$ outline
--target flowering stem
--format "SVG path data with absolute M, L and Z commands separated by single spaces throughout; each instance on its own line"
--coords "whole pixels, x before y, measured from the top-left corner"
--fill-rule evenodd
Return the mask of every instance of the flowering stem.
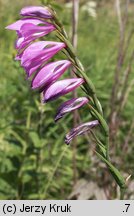
M 30 77 L 36 70 L 42 68 L 38 72 L 38 74 L 33 78 L 31 88 L 34 89 L 39 88 L 43 93 L 43 102 L 47 102 L 55 99 L 72 91 L 76 88 L 81 85 L 82 90 L 88 95 L 77 101 L 78 98 L 74 98 L 64 103 L 56 115 L 56 121 L 64 115 L 65 113 L 70 112 L 69 108 L 66 109 L 67 106 L 74 110 L 86 104 L 90 101 L 89 105 L 90 111 L 91 116 L 97 119 L 86 124 L 81 125 L 72 129 L 69 134 L 66 135 L 65 140 L 66 144 L 69 144 L 73 137 L 80 134 L 85 133 L 87 129 L 91 129 L 91 133 L 99 147 L 99 149 L 96 153 L 101 160 L 106 164 L 112 175 L 121 189 L 122 197 L 125 186 L 125 182 L 119 171 L 114 167 L 110 161 L 109 156 L 109 128 L 103 116 L 102 108 L 100 103 L 97 97 L 95 87 L 91 80 L 86 74 L 83 66 L 77 57 L 74 49 L 72 45 L 69 40 L 65 30 L 61 23 L 60 23 L 54 10 L 50 7 L 43 8 L 39 6 L 32 6 L 21 9 L 20 15 L 24 17 L 38 17 L 42 19 L 22 19 L 6 27 L 8 29 L 17 31 L 18 37 L 16 45 L 17 51 L 18 49 L 17 60 L 21 60 L 21 65 L 26 71 L 28 77 Z M 32 41 L 37 39 L 49 33 L 56 29 L 57 37 L 63 42 L 43 41 L 38 41 L 31 44 Z M 66 60 L 56 62 L 52 62 L 44 66 L 44 62 L 46 62 L 61 50 L 62 49 L 65 54 L 70 61 Z M 71 62 L 73 67 L 73 72 L 78 78 L 62 80 L 55 82 L 64 72 L 67 68 L 71 66 Z M 92 132 L 92 128 L 99 124 L 102 130 L 105 139 L 104 144 L 100 142 L 96 135 Z M 60 162 L 64 155 L 63 151 L 50 178 L 50 180 L 46 186 L 45 193 L 46 193 L 49 186 Z M 22 31 L 24 24 L 27 24 L 25 29 L 27 34 L 31 35 L 27 38 L 27 36 L 22 37 L 23 35 Z M 48 25 L 48 29 L 47 27 L 37 26 L 46 20 L 44 19 L 51 19 L 50 23 L 46 23 L 45 21 L 43 26 Z M 44 75 L 44 71 L 47 71 L 48 75 L 45 79 Z M 66 111 L 62 111 L 64 107 Z M 43 28 L 46 30 L 40 30 Z

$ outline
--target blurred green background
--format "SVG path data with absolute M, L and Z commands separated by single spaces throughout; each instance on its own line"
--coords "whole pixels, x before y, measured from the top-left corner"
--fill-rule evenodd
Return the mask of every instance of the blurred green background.
M 16 36 L 15 32 L 5 30 L 5 26 L 19 19 L 19 12 L 22 7 L 28 5 L 41 5 L 41 2 L 37 0 L 0 0 L 0 99 L 0 199 L 110 199 L 118 198 L 118 189 L 108 173 L 106 168 L 94 154 L 92 150 L 92 142 L 89 136 L 82 136 L 77 139 L 77 154 L 74 153 L 73 145 L 66 147 L 64 140 L 65 134 L 72 128 L 73 122 L 73 115 L 69 114 L 57 123 L 54 122 L 54 117 L 57 107 L 71 95 L 66 96 L 46 105 L 41 105 L 39 93 L 30 90 L 30 85 L 26 80 L 26 76 L 24 71 L 14 59 L 16 52 L 14 48 L 14 43 Z M 80 7 L 78 33 L 78 55 L 84 66 L 88 75 L 92 80 L 96 87 L 98 96 L 102 104 L 107 121 L 109 121 L 111 109 L 111 105 L 110 100 L 112 87 L 114 83 L 114 77 L 119 47 L 119 28 L 118 21 L 115 9 L 115 1 L 94 1 L 97 5 L 88 11 L 82 8 L 90 1 L 84 1 L 80 0 Z M 134 93 L 133 82 L 134 77 L 133 62 L 131 62 L 131 73 L 129 73 L 128 81 L 125 87 L 126 89 L 130 88 L 124 109 L 120 113 L 120 117 L 121 125 L 116 134 L 115 141 L 110 143 L 111 155 L 111 159 L 126 178 L 131 175 L 128 185 L 128 189 L 124 198 L 130 199 L 134 199 L 134 184 L 133 180 L 134 168 L 134 133 L 134 119 L 133 115 L 134 111 Z M 72 23 L 71 18 L 71 4 L 64 1 L 55 1 L 53 5 L 57 13 L 70 36 Z M 126 30 L 126 42 L 129 35 L 129 31 L 133 32 L 134 12 L 133 0 L 130 5 L 128 14 L 129 20 Z M 134 47 L 134 43 L 132 39 L 128 48 L 124 63 L 122 66 L 121 74 L 129 64 L 129 60 Z M 79 111 L 82 121 L 85 122 L 91 120 L 86 107 Z M 53 32 L 51 37 L 45 36 L 49 40 L 55 40 Z M 66 151 L 61 161 L 61 159 L 64 149 Z M 65 76 L 70 76 L 70 72 L 67 72 Z M 54 58 L 61 58 L 61 54 Z M 79 89 L 79 96 L 83 94 Z M 77 178 L 74 180 L 75 173 Z

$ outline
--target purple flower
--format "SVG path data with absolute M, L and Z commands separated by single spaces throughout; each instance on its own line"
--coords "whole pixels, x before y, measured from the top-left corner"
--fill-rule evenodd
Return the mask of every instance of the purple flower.
M 45 85 L 47 86 L 48 84 L 52 83 L 58 79 L 66 70 L 71 64 L 71 62 L 67 60 L 60 60 L 62 61 L 58 61 L 50 63 L 44 66 L 37 74 L 32 81 L 32 89 L 40 88 Z
M 66 46 L 65 45 L 65 44 L 60 42 L 44 41 L 40 41 L 32 44 L 27 48 L 26 48 L 21 56 L 20 55 L 21 63 L 22 67 L 26 70 L 28 77 L 32 75 L 42 64 L 51 58 L 59 51 Z
M 21 27 L 20 32 L 18 36 L 19 37 L 17 41 L 16 42 L 16 49 L 21 49 L 25 47 L 31 42 L 34 40 L 40 38 L 38 37 L 42 37 L 48 34 L 54 30 L 55 30 L 55 28 L 52 24 L 48 24 L 45 26 L 36 26 L 32 24 L 26 23 L 28 24 L 25 24 Z
M 58 110 L 55 118 L 55 121 L 57 121 L 61 118 L 67 113 L 75 110 L 83 106 L 88 103 L 89 100 L 85 97 L 81 97 L 77 98 L 74 98 L 67 101 L 62 104 L 61 105 Z
M 25 16 L 35 17 L 48 19 L 52 18 L 52 15 L 50 11 L 47 7 L 35 6 L 27 6 L 29 7 L 25 7 L 21 9 L 20 15 Z
M 32 24 L 27 24 L 23 25 L 21 30 L 22 32 L 21 36 L 19 36 L 19 40 L 18 38 L 16 45 L 16 48 L 20 48 L 20 49 L 24 48 L 27 45 L 32 41 L 38 38 L 46 35 L 51 32 L 55 29 L 53 25 L 45 26 L 47 27 L 42 26 L 38 26 L 36 27 Z
M 93 120 L 95 121 L 88 122 L 80 125 L 74 128 L 66 135 L 65 139 L 65 143 L 68 144 L 70 143 L 73 138 L 79 135 L 81 135 L 88 131 L 89 131 L 96 126 L 99 125 L 99 121 L 97 120 Z
M 46 35 L 54 30 L 55 30 L 55 28 L 53 24 L 46 22 L 44 22 L 38 19 L 27 19 L 27 18 L 18 21 L 6 27 L 8 29 L 12 30 L 16 30 L 18 37 L 17 41 L 16 42 L 16 49 L 20 49 L 19 50 L 26 47 L 29 43 L 36 39 L 37 39 Z M 42 26 L 37 26 L 40 24 Z
M 21 27 L 25 24 L 30 23 L 34 25 L 37 25 L 47 23 L 43 21 L 36 18 L 24 18 L 20 20 L 19 20 L 14 23 L 11 24 L 6 27 L 6 29 L 18 31 L 20 31 Z
M 84 84 L 84 80 L 81 78 L 71 78 L 73 79 L 68 79 L 57 81 L 57 82 L 53 84 L 45 90 L 43 92 L 44 98 L 44 102 L 46 102 L 54 100 L 61 96 L 62 96 L 72 91 L 82 84 L 83 82 Z

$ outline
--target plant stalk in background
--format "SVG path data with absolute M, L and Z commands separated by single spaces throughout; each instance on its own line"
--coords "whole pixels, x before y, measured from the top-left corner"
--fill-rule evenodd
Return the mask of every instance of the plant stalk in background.
M 131 73 L 132 65 L 132 64 L 134 60 L 134 50 L 132 50 L 131 54 L 128 60 L 128 64 L 124 70 L 124 66 L 128 57 L 127 54 L 128 49 L 130 46 L 134 31 L 133 29 L 130 30 L 128 34 L 127 35 L 128 15 L 128 8 L 130 1 L 126 0 L 123 2 L 119 0 L 116 0 L 115 3 L 119 27 L 119 37 L 118 52 L 116 68 L 115 69 L 114 80 L 112 88 L 111 96 L 110 101 L 111 110 L 110 117 L 110 137 L 111 141 L 114 145 L 112 146 L 116 146 L 117 134 L 118 130 L 121 125 L 121 114 L 124 107 L 127 101 L 128 96 L 133 86 L 134 80 L 132 79 L 129 85 L 129 78 Z
M 72 44 L 75 50 L 76 53 L 77 47 L 78 37 L 77 33 L 78 27 L 79 9 L 79 0 L 72 0 L 73 7 L 72 8 Z M 74 185 L 75 185 L 77 178 L 77 167 L 76 162 L 77 146 L 77 138 L 74 138 L 73 145 L 73 169 Z M 73 127 L 75 128 L 79 120 L 79 114 L 77 110 L 77 108 L 73 113 Z M 74 90 L 73 95 L 74 98 L 77 97 L 77 91 L 75 91 Z M 75 68 L 73 68 L 72 73 L 71 71 L 71 76 L 74 77 L 74 74 L 73 70 L 75 70 Z

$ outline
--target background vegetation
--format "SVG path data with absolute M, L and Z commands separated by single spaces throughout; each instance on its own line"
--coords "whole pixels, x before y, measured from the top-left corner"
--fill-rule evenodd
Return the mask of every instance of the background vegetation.
M 25 72 L 14 59 L 16 53 L 13 43 L 16 37 L 15 33 L 5 30 L 5 26 L 19 19 L 19 11 L 22 6 L 31 5 L 41 5 L 40 1 L 36 0 L 15 0 L 11 1 L 7 0 L 0 0 L 0 81 L 0 180 L 0 199 L 111 199 L 118 198 L 118 188 L 115 188 L 115 184 L 112 180 L 103 164 L 97 159 L 92 150 L 93 142 L 88 135 L 77 138 L 77 153 L 75 158 L 73 146 L 66 147 L 64 141 L 65 134 L 72 128 L 73 122 L 73 115 L 68 115 L 58 123 L 55 124 L 54 117 L 56 110 L 60 103 L 65 100 L 65 97 L 60 98 L 58 101 L 43 105 L 41 105 L 38 92 L 31 92 L 29 83 L 26 80 Z M 99 98 L 102 103 L 105 115 L 111 126 L 111 113 L 112 101 L 111 92 L 115 83 L 114 79 L 119 60 L 120 34 L 118 19 L 116 13 L 115 0 L 107 1 L 101 1 L 96 1 L 97 5 L 95 9 L 96 16 L 92 16 L 88 11 L 82 10 L 82 6 L 88 1 L 80 1 L 80 8 L 78 34 L 78 54 L 85 68 L 87 73 L 95 84 Z M 114 111 L 119 110 L 117 120 L 120 124 L 116 132 L 111 139 L 111 157 L 113 161 L 126 178 L 131 174 L 131 177 L 128 182 L 128 188 L 125 199 L 134 199 L 134 184 L 133 180 L 134 168 L 134 137 L 133 133 L 134 129 L 134 119 L 133 115 L 134 109 L 134 87 L 133 52 L 134 48 L 133 35 L 134 6 L 132 1 L 128 11 L 128 22 L 125 29 L 125 38 L 123 44 L 129 42 L 129 45 L 124 60 L 121 65 L 118 94 L 126 95 L 126 102 L 120 111 L 121 100 L 114 100 Z M 55 1 L 54 6 L 64 25 L 71 37 L 71 7 L 63 1 Z M 86 107 L 79 112 L 83 122 L 89 121 L 90 117 L 87 113 Z M 54 34 L 52 34 L 50 39 L 54 40 Z M 63 158 L 61 159 L 64 150 L 66 151 Z M 129 67 L 130 69 L 127 74 L 126 69 Z M 122 5 L 123 15 L 125 10 Z M 74 169 L 74 163 L 76 163 L 76 169 Z M 77 179 L 73 179 L 76 173 Z M 69 76 L 69 72 L 64 76 Z M 124 85 L 124 81 L 128 77 Z M 79 92 L 80 96 L 83 93 Z

